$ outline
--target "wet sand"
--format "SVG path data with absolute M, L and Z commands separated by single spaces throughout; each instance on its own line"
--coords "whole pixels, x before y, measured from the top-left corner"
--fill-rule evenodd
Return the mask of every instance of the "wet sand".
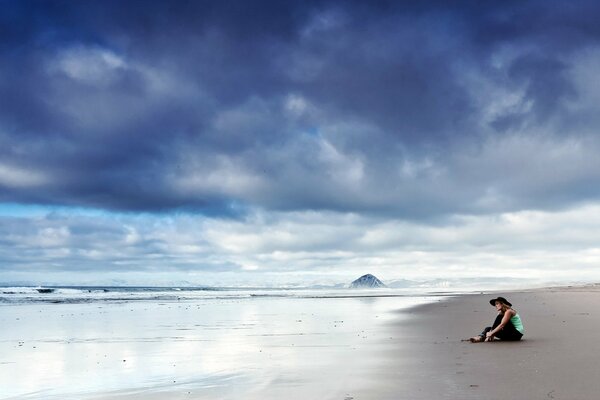
M 356 399 L 475 399 L 482 400 L 511 399 L 515 400 L 542 399 L 586 400 L 598 399 L 600 395 L 600 370 L 598 366 L 600 347 L 597 339 L 600 329 L 600 286 L 575 287 L 499 293 L 509 300 L 522 317 L 527 332 L 521 342 L 468 343 L 460 340 L 477 334 L 494 320 L 495 310 L 487 301 L 496 296 L 488 294 L 459 296 L 439 303 L 415 308 L 409 311 L 413 318 L 392 324 L 389 329 L 400 339 L 378 373 L 380 386 L 371 392 L 357 393 Z
M 418 400 L 442 399 L 515 400 L 544 399 L 595 400 L 600 392 L 600 371 L 597 366 L 600 350 L 596 335 L 600 330 L 600 285 L 497 293 L 475 294 L 433 299 L 432 303 L 398 311 L 401 299 L 269 300 L 207 304 L 170 304 L 72 305 L 59 308 L 35 305 L 4 309 L 2 321 L 12 326 L 0 343 L 4 351 L 0 366 L 2 386 L 13 390 L 8 399 L 35 398 L 136 400 L 141 399 L 263 399 Z M 494 320 L 495 310 L 487 301 L 498 294 L 508 298 L 524 320 L 526 334 L 521 342 L 469 343 L 461 340 L 477 334 Z
M 385 337 L 389 322 L 409 317 L 396 312 L 426 301 L 420 297 L 357 297 L 323 298 L 280 297 L 276 296 L 227 299 L 216 298 L 188 301 L 162 301 L 9 304 L 0 305 L 0 325 L 8 328 L 0 331 L 0 399 L 59 400 L 108 399 L 194 399 L 201 400 L 224 399 L 350 399 L 355 392 L 373 386 L 370 373 L 376 370 L 391 340 Z

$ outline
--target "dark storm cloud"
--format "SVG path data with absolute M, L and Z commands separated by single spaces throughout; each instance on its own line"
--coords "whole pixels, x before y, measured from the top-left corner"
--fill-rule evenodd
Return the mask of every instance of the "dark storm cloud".
M 592 131 L 597 113 L 593 93 L 584 98 L 575 62 L 598 48 L 600 7 L 591 2 L 404 2 L 292 2 L 4 1 L 0 25 L 0 201 L 87 206 L 119 210 L 164 210 L 187 208 L 212 213 L 231 213 L 249 206 L 279 209 L 316 209 L 380 212 L 409 217 L 558 206 L 598 198 L 599 192 L 588 188 L 597 179 L 595 153 L 600 143 Z M 558 171 L 550 177 L 545 175 L 550 168 Z

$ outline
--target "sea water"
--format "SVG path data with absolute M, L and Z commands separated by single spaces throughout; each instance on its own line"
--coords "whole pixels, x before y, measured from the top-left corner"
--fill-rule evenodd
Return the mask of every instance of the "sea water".
M 396 311 L 439 299 L 448 294 L 425 290 L 380 289 L 368 290 L 322 289 L 142 288 L 81 287 L 54 288 L 0 288 L 0 399 L 67 399 L 108 398 L 163 393 L 166 399 L 176 393 L 198 399 L 271 398 L 334 398 L 342 392 L 350 398 L 352 390 L 369 384 L 369 374 L 377 365 L 391 339 L 385 323 L 400 317 Z

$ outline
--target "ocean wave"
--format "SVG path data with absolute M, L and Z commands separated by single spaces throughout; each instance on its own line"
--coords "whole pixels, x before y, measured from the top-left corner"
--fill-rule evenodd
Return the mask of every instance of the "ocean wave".
M 208 300 L 221 301 L 274 299 L 278 298 L 317 299 L 334 298 L 397 297 L 421 295 L 431 291 L 420 289 L 373 289 L 369 290 L 343 289 L 315 289 L 257 288 L 253 289 L 245 288 L 208 288 L 200 287 L 194 288 L 174 287 L 75 287 L 36 286 L 38 287 L 0 287 L 0 304 L 7 304 L 31 303 L 62 304 L 116 302 L 162 301 L 169 302 L 201 301 Z
M 57 294 L 70 295 L 84 293 L 103 292 L 107 292 L 110 290 L 106 289 L 97 288 L 91 289 L 73 288 L 55 287 L 50 287 L 38 286 L 36 287 L 4 287 L 0 288 L 0 294 L 9 295 L 24 295 L 47 294 Z
M 8 304 L 21 303 L 44 303 L 67 304 L 102 302 L 163 301 L 216 300 L 230 300 L 251 298 L 252 294 L 245 290 L 234 290 L 230 288 L 187 288 L 171 287 L 167 288 L 155 287 L 52 287 L 36 286 L 38 287 L 0 287 L 0 303 Z

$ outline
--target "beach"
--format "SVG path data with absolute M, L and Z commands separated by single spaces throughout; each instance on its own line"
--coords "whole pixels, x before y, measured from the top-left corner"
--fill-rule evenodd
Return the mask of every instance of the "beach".
M 0 324 L 8 329 L 0 330 L 0 399 L 240 399 L 331 399 L 351 397 L 359 390 L 366 391 L 374 385 L 372 373 L 383 359 L 391 341 L 387 331 L 388 322 L 408 317 L 397 310 L 441 299 L 440 295 L 426 296 L 400 290 L 200 290 L 143 288 L 139 289 L 57 289 L 51 293 L 40 294 L 30 288 L 5 289 L 0 306 Z
M 403 341 L 398 343 L 380 371 L 381 385 L 377 391 L 358 394 L 356 398 L 385 399 L 467 399 L 489 400 L 510 399 L 545 399 L 588 400 L 597 399 L 600 392 L 600 373 L 598 367 L 600 352 L 597 337 L 600 327 L 600 286 L 583 286 L 540 289 L 526 291 L 457 296 L 441 303 L 430 304 L 410 310 L 412 318 L 391 324 L 390 332 L 402 332 Z M 526 333 L 520 342 L 469 343 L 460 340 L 479 333 L 494 320 L 495 309 L 487 302 L 497 294 L 506 297 L 523 318 Z
M 597 309 L 600 304 L 600 286 L 585 286 L 471 294 L 441 294 L 425 296 L 380 296 L 376 294 L 330 297 L 272 295 L 184 300 L 145 300 L 131 301 L 3 304 L 0 308 L 0 319 L 4 328 L 1 335 L 0 378 L 2 399 L 276 399 L 462 399 L 596 399 L 600 389 L 595 336 L 600 326 Z M 522 317 L 526 332 L 522 341 L 471 344 L 462 340 L 478 333 L 495 318 L 495 310 L 487 301 L 498 294 L 508 298 Z

